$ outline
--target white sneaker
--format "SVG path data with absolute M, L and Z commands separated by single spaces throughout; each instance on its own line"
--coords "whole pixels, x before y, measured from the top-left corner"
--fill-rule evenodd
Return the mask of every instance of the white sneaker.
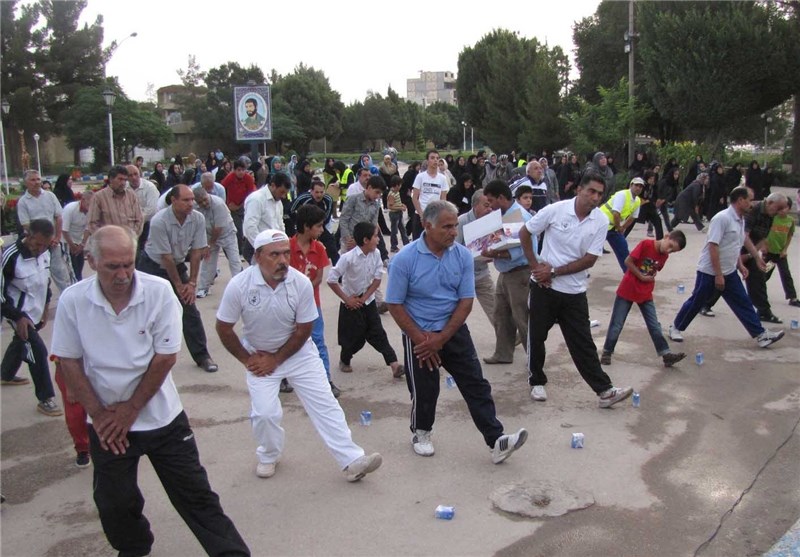
M 677 342 L 683 342 L 684 339 L 681 333 L 683 333 L 682 332 L 675 328 L 674 325 L 670 325 L 669 328 L 669 338 L 674 341 Z
M 431 432 L 425 430 L 417 429 L 412 439 L 413 447 L 415 453 L 421 456 L 430 456 L 434 455 L 434 448 L 431 439 Z
M 256 470 L 256 475 L 260 478 L 268 478 L 273 476 L 276 472 L 276 468 L 277 462 L 271 463 L 258 463 Z
M 358 481 L 368 474 L 378 469 L 382 463 L 382 456 L 378 453 L 373 453 L 373 454 L 360 457 L 348 465 L 343 471 L 348 482 L 354 482 Z
M 599 408 L 611 408 L 613 405 L 630 397 L 633 391 L 632 387 L 619 388 L 613 387 L 600 394 L 599 403 Z
M 535 401 L 547 401 L 547 395 L 544 385 L 537 385 L 532 388 L 531 393 L 531 398 Z
M 522 427 L 518 432 L 512 435 L 503 435 L 497 439 L 492 450 L 492 460 L 494 464 L 499 464 L 508 458 L 513 452 L 521 447 L 526 441 L 529 433 Z
M 207 297 L 209 293 L 209 289 L 200 289 L 196 291 L 196 298 L 203 298 Z
M 765 330 L 757 338 L 758 346 L 764 349 L 784 337 L 784 330 L 776 331 Z

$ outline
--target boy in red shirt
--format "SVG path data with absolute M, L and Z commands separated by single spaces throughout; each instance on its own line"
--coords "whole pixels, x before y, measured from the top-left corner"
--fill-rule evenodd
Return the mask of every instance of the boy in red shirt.
M 624 262 L 627 269 L 617 290 L 611 318 L 601 357 L 601 364 L 610 365 L 613 352 L 629 312 L 634 303 L 638 304 L 657 353 L 663 360 L 665 367 L 670 367 L 684 358 L 686 353 L 672 353 L 660 326 L 653 299 L 655 276 L 664 266 L 670 254 L 681 250 L 686 246 L 685 234 L 678 230 L 674 230 L 666 237 L 660 240 L 645 239 L 641 241 L 627 257 Z
M 318 318 L 314 321 L 311 336 L 322 360 L 332 392 L 337 399 L 340 395 L 340 391 L 331 381 L 329 357 L 324 337 L 324 324 L 319 292 L 319 286 L 323 278 L 324 270 L 330 263 L 325 246 L 318 240 L 324 229 L 325 214 L 318 206 L 311 204 L 307 204 L 300 207 L 296 212 L 295 223 L 297 231 L 296 235 L 290 238 L 290 265 L 302 273 L 311 280 L 318 314 Z

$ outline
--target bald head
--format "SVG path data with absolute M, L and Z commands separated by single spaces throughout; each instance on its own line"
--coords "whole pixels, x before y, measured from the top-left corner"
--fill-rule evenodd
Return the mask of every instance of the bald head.
M 96 261 L 100 261 L 109 250 L 116 249 L 122 250 L 135 256 L 137 241 L 133 233 L 130 229 L 114 225 L 108 225 L 102 227 L 90 236 L 88 243 L 87 250 L 92 258 Z
M 135 165 L 127 165 L 126 168 L 128 175 L 128 183 L 133 189 L 137 189 L 141 183 L 141 176 L 139 168 Z

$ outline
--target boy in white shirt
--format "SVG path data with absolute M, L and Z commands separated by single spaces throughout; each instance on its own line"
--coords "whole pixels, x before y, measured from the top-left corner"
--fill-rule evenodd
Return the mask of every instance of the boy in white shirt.
M 352 372 L 351 359 L 367 342 L 383 355 L 386 363 L 391 367 L 393 377 L 400 378 L 405 372 L 404 366 L 398 363 L 397 357 L 382 326 L 375 301 L 375 292 L 380 286 L 382 277 L 385 271 L 377 247 L 379 240 L 379 228 L 370 222 L 360 222 L 354 227 L 353 236 L 356 246 L 344 254 L 328 275 L 327 283 L 342 301 L 339 308 L 338 335 L 341 350 L 339 370 L 346 373 Z

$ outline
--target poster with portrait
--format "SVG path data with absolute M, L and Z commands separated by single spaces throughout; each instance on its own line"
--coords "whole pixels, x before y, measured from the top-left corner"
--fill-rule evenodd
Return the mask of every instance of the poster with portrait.
M 263 141 L 272 139 L 271 102 L 269 85 L 234 86 L 234 116 L 237 141 Z

